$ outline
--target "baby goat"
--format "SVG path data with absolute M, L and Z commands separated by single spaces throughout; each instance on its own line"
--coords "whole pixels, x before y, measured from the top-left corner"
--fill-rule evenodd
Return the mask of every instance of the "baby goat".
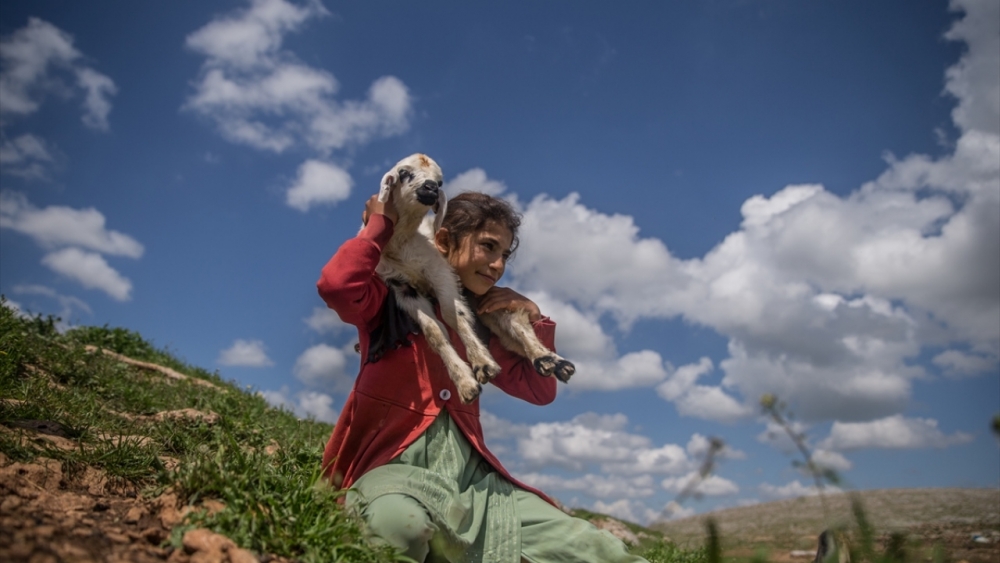
M 460 294 L 460 280 L 430 239 L 439 228 L 447 209 L 446 196 L 441 189 L 443 176 L 438 164 L 424 154 L 414 154 L 400 161 L 384 175 L 380 186 L 379 201 L 386 202 L 391 194 L 399 216 L 390 239 L 383 251 L 376 272 L 390 289 L 386 307 L 389 312 L 381 327 L 369 359 L 373 359 L 417 328 L 424 334 L 429 345 L 441 358 L 463 402 L 470 403 L 481 393 L 481 387 L 499 374 L 500 368 L 475 333 L 473 314 Z M 532 361 L 536 371 L 545 376 L 555 375 L 564 382 L 576 371 L 574 366 L 545 347 L 538 339 L 529 323 L 526 311 L 503 311 L 483 315 L 480 320 L 497 336 L 504 347 Z M 465 346 L 470 366 L 463 361 L 449 342 L 447 329 L 436 319 L 432 299 L 439 303 L 442 320 L 454 329 Z M 431 233 L 421 232 L 420 227 L 429 208 L 436 212 Z M 392 318 L 397 304 L 416 324 L 415 328 L 404 319 Z

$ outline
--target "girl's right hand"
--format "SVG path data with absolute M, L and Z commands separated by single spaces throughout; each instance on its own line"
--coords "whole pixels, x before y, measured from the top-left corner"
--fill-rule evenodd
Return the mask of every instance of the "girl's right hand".
M 365 205 L 365 209 L 362 216 L 363 223 L 366 225 L 370 216 L 375 213 L 383 215 L 395 225 L 398 220 L 398 213 L 394 205 L 392 193 L 391 191 L 389 197 L 385 203 L 378 201 L 378 195 L 371 196 Z

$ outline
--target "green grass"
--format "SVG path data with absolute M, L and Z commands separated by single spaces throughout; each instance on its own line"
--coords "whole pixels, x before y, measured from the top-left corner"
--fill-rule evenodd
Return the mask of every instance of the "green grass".
M 192 366 L 127 329 L 103 327 L 77 327 L 60 334 L 54 317 L 20 317 L 0 298 L 0 400 L 0 424 L 8 430 L 0 432 L 0 451 L 15 461 L 26 462 L 41 457 L 59 460 L 70 476 L 89 466 L 103 470 L 110 478 L 152 497 L 170 489 L 191 506 L 211 498 L 224 502 L 225 509 L 212 515 L 197 509 L 174 531 L 169 541 L 177 547 L 184 532 L 194 527 L 206 527 L 232 538 L 239 545 L 260 554 L 274 554 L 308 562 L 385 562 L 398 560 L 393 553 L 367 540 L 358 521 L 341 509 L 337 493 L 318 483 L 322 448 L 333 426 L 311 420 L 300 420 L 288 411 L 271 407 L 261 397 L 203 369 Z M 654 533 L 631 523 L 632 531 L 654 534 L 634 550 L 652 563 L 705 563 L 705 549 L 683 550 Z M 172 368 L 190 378 L 181 382 L 122 362 L 101 352 L 87 351 L 88 344 L 136 359 Z M 32 437 L 21 427 L 32 421 L 44 421 L 77 448 L 58 449 Z M 215 425 L 188 419 L 154 421 L 150 417 L 158 412 L 191 408 L 220 415 Z M 215 388 L 197 384 L 196 379 L 212 382 Z M 275 443 L 281 446 L 276 452 L 265 453 Z

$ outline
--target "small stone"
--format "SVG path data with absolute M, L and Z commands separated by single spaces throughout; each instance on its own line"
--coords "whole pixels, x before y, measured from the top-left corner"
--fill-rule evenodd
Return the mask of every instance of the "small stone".
M 187 553 L 193 553 L 197 551 L 215 551 L 222 552 L 235 545 L 230 539 L 226 537 L 203 528 L 189 530 L 184 534 L 182 542 Z
M 141 506 L 135 506 L 129 509 L 125 517 L 125 522 L 127 523 L 134 524 L 139 522 L 139 520 L 147 514 L 145 507 Z
M 215 515 L 225 509 L 226 505 L 222 502 L 218 500 L 214 499 L 208 499 L 202 502 L 202 506 L 206 509 L 209 516 Z
M 90 537 L 93 533 L 93 529 L 89 527 L 78 527 L 71 530 L 70 535 L 74 537 Z
M 35 536 L 41 539 L 48 538 L 52 537 L 55 532 L 55 527 L 51 525 L 42 525 L 35 527 L 34 532 Z
M 259 563 L 257 557 L 253 555 L 253 553 L 245 549 L 237 547 L 233 547 L 229 549 L 228 554 L 230 563 Z
M 8 513 L 11 512 L 22 505 L 23 501 L 20 497 L 13 495 L 9 496 L 0 503 L 0 512 Z
M 118 543 L 130 543 L 130 540 L 128 536 L 121 533 L 117 530 L 112 531 L 108 531 L 104 532 L 105 536 L 112 541 Z

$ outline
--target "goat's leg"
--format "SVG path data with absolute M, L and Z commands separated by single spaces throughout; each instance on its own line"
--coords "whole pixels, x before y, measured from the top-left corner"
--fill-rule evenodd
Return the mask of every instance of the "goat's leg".
M 530 324 L 527 312 L 522 310 L 509 311 L 505 310 L 499 310 L 488 314 L 480 315 L 480 319 L 499 338 L 502 345 L 509 350 L 530 360 L 538 373 L 544 376 L 550 376 L 555 375 L 560 381 L 567 382 L 575 372 L 575 367 L 572 363 L 545 347 L 538 338 Z
M 454 349 L 449 341 L 446 329 L 435 317 L 433 309 L 429 301 L 424 298 L 403 295 L 403 292 L 397 292 L 397 299 L 401 307 L 418 323 L 429 345 L 442 359 L 447 371 L 459 394 L 463 403 L 468 404 L 475 400 L 481 392 L 482 387 L 476 380 L 470 367 L 465 363 Z
M 501 369 L 489 352 L 487 346 L 480 341 L 473 326 L 473 314 L 462 296 L 456 291 L 457 284 L 449 280 L 441 289 L 435 288 L 440 305 L 443 321 L 454 329 L 465 346 L 467 355 L 475 378 L 482 384 L 486 384 L 499 375 Z

